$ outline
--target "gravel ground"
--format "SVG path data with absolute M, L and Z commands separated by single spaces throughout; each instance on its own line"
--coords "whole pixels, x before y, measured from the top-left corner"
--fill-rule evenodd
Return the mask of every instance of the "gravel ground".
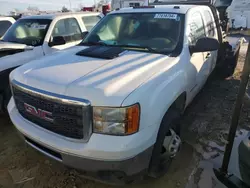
M 183 131 L 182 136 L 184 143 L 180 153 L 174 161 L 170 168 L 169 173 L 160 179 L 147 179 L 125 187 L 136 188 L 140 188 L 155 187 L 159 188 L 163 187 L 174 188 L 190 186 L 190 181 L 192 181 L 191 187 L 209 187 L 207 183 L 202 183 L 202 171 L 199 167 L 202 160 L 209 160 L 219 155 L 223 155 L 225 140 L 230 123 L 231 115 L 239 86 L 239 80 L 241 73 L 247 46 L 245 44 L 242 48 L 237 68 L 234 75 L 226 80 L 219 80 L 215 78 L 211 78 L 201 92 L 195 99 L 191 105 L 187 110 L 182 120 Z M 15 129 L 7 116 L 0 116 L 0 187 L 35 188 L 51 187 L 56 188 L 104 188 L 112 186 L 106 185 L 82 178 L 78 173 L 71 169 L 65 167 L 59 163 L 49 159 L 31 148 L 27 147 L 19 137 Z M 241 128 L 249 129 L 250 113 L 250 103 L 248 97 L 245 97 L 245 101 L 241 118 L 240 123 Z M 214 187 L 213 180 L 210 187 Z

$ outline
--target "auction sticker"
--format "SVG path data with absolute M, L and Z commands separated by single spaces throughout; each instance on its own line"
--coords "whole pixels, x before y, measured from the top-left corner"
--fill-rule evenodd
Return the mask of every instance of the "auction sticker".
M 155 14 L 155 17 L 153 18 L 158 19 L 170 19 L 177 20 L 177 14 Z
M 32 23 L 31 28 L 35 29 L 42 30 L 46 29 L 47 25 L 46 25 L 33 24 Z

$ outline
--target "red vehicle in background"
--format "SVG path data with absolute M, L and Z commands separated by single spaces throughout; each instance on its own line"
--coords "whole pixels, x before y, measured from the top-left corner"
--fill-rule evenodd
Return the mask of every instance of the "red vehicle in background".
M 83 6 L 82 11 L 88 11 L 93 12 L 94 11 L 94 7 L 84 7 Z
M 105 15 L 111 11 L 111 4 L 106 4 L 108 5 L 103 5 L 102 8 L 102 13 Z
M 111 11 L 111 4 L 105 4 L 107 5 L 102 5 L 99 9 L 98 7 L 98 11 L 102 11 L 103 14 L 105 15 Z M 87 11 L 92 12 L 96 11 L 95 7 L 84 7 L 83 6 L 82 11 Z M 100 9 L 101 7 L 101 10 Z

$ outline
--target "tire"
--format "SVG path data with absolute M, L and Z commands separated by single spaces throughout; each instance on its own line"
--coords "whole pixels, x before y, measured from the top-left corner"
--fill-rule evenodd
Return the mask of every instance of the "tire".
M 181 112 L 172 108 L 170 108 L 166 114 L 164 116 L 158 132 L 157 139 L 153 150 L 150 164 L 149 168 L 149 172 L 148 174 L 149 176 L 154 178 L 158 178 L 166 174 L 172 161 L 175 156 L 176 155 L 172 156 L 167 150 L 164 146 L 165 139 L 170 136 L 168 135 L 176 131 L 179 135 L 180 127 L 179 121 L 181 116 Z M 175 135 L 177 140 L 177 142 L 182 142 L 177 134 Z M 179 147 L 178 146 L 178 150 L 177 153 L 179 151 Z
M 238 62 L 239 55 L 240 49 L 235 55 L 229 58 L 225 59 L 222 66 L 218 67 L 217 72 L 218 77 L 222 79 L 228 78 L 229 77 L 233 75 Z

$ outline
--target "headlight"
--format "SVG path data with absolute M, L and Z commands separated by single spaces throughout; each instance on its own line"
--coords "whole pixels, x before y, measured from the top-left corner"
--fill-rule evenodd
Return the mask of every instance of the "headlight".
M 93 131 L 94 133 L 98 133 L 116 135 L 129 135 L 137 132 L 139 128 L 140 108 L 138 104 L 135 104 L 135 105 L 128 107 L 115 108 L 107 107 L 93 107 Z

